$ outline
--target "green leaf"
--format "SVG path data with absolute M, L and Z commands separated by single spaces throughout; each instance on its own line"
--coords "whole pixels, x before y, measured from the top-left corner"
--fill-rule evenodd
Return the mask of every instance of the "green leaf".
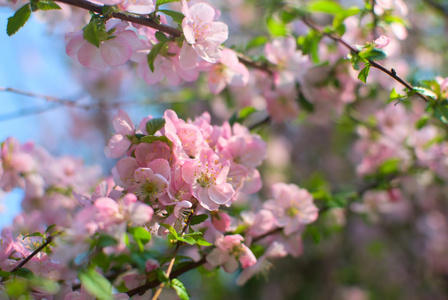
M 179 237 L 178 240 L 189 244 L 192 245 L 196 244 L 196 241 L 193 237 L 189 236 L 181 236 L 183 237 Z
M 144 248 L 144 244 L 145 246 L 151 239 L 151 234 L 145 228 L 141 227 L 133 227 L 129 229 L 129 231 L 132 236 L 137 243 L 141 252 L 143 252 Z
M 158 131 L 164 127 L 165 123 L 165 119 L 161 118 L 156 118 L 149 120 L 146 124 L 146 130 L 148 134 L 149 135 L 153 135 Z
M 40 10 L 46 11 L 51 10 L 60 10 L 61 8 L 60 6 L 53 1 L 45 0 L 41 0 L 37 2 L 37 8 Z
M 34 278 L 34 274 L 31 270 L 21 267 L 23 268 L 18 269 L 15 273 L 13 274 L 27 279 L 31 279 Z
M 331 1 L 313 1 L 309 6 L 308 4 L 308 9 L 312 12 L 320 12 L 334 15 L 342 13 L 344 13 L 345 9 L 339 4 L 335 2 Z
M 264 36 L 259 36 L 252 39 L 247 43 L 246 47 L 246 51 L 262 46 L 263 46 L 268 42 L 268 38 Z
M 406 96 L 408 95 L 402 95 L 397 93 L 395 89 L 396 88 L 393 88 L 389 96 L 389 102 L 397 100 L 404 98 L 408 97 Z
M 86 25 L 83 29 L 83 38 L 93 45 L 99 48 L 100 44 L 100 41 L 98 33 L 98 28 L 96 23 L 94 22 L 90 22 L 90 23 Z
M 23 27 L 28 20 L 31 14 L 31 10 L 30 5 L 29 3 L 23 6 L 19 9 L 17 10 L 13 16 L 8 18 L 7 27 L 7 32 L 8 36 L 12 36 L 14 34 L 22 27 Z
M 433 91 L 429 89 L 422 87 L 413 87 L 413 91 L 417 92 L 421 94 L 431 98 L 435 100 L 437 99 L 437 94 Z
M 206 214 L 199 214 L 201 215 L 196 215 L 192 217 L 190 224 L 191 226 L 199 224 L 205 221 L 208 217 L 208 215 Z
M 160 269 L 157 269 L 157 273 L 156 275 L 158 280 L 162 283 L 167 283 L 169 281 L 169 277 L 167 276 L 166 272 Z
M 169 40 L 167 36 L 162 32 L 161 31 L 157 31 L 155 34 L 156 39 L 160 42 L 168 42 Z
M 156 8 L 157 7 L 164 4 L 174 2 L 178 2 L 181 0 L 157 0 L 156 4 Z
M 31 287 L 39 290 L 39 292 L 48 294 L 52 295 L 57 293 L 58 292 L 60 288 L 58 283 L 52 280 L 46 278 L 40 277 L 36 277 L 32 279 L 31 278 L 30 283 Z
M 274 37 L 282 36 L 286 36 L 288 33 L 288 31 L 286 25 L 276 20 L 272 17 L 269 17 L 266 22 L 270 35 Z
M 359 52 L 359 57 L 369 60 L 379 60 L 383 59 L 387 57 L 386 53 L 381 49 L 376 48 L 372 46 L 368 46 L 370 47 L 366 47 Z
M 160 141 L 166 143 L 167 145 L 171 147 L 173 145 L 171 141 L 165 136 L 146 136 L 140 139 L 141 142 L 152 143 L 156 141 Z
M 153 46 L 153 47 L 149 53 L 148 52 L 147 58 L 148 64 L 151 71 L 154 72 L 154 62 L 157 56 L 162 49 L 166 44 L 165 42 L 161 42 Z
M 167 15 L 172 18 L 175 23 L 181 24 L 183 20 L 186 17 L 181 13 L 176 11 L 166 10 L 159 10 L 159 12 L 161 12 Z
M 26 235 L 23 237 L 23 241 L 25 238 L 31 237 L 35 237 L 38 236 L 44 238 L 46 237 L 41 233 L 39 232 L 34 232 L 34 233 Z
M 367 78 L 369 74 L 370 68 L 370 64 L 367 64 L 360 72 L 358 76 L 358 79 L 365 83 L 366 83 Z
M 98 247 L 103 248 L 105 247 L 117 245 L 118 243 L 115 239 L 114 237 L 105 234 L 101 234 L 98 239 L 96 244 L 97 244 Z
M 297 99 L 301 108 L 308 112 L 312 112 L 314 111 L 314 107 L 313 103 L 309 102 L 308 99 L 306 99 L 302 92 L 299 92 L 298 98 Z
M 0 277 L 6 277 L 11 275 L 11 273 L 9 272 L 4 271 L 0 271 Z
M 89 293 L 93 296 L 101 300 L 105 299 L 109 300 L 113 299 L 112 292 L 112 286 L 110 282 L 103 276 L 93 269 L 89 269 L 79 273 L 79 278 L 83 286 L 87 291 Z
M 312 225 L 308 225 L 306 228 L 305 233 L 311 236 L 315 244 L 319 244 L 321 239 L 321 234 L 317 227 Z
M 437 104 L 437 105 L 434 109 L 434 116 L 444 123 L 444 124 L 448 124 L 448 101 L 445 100 Z
M 176 238 L 174 239 L 178 239 L 179 238 L 178 234 L 174 228 L 172 226 L 168 224 L 160 223 L 160 227 L 161 226 L 169 230 L 169 232 Z
M 45 229 L 45 233 L 46 233 L 50 232 L 54 227 L 55 229 L 56 224 L 51 224 L 53 225 L 48 226 L 46 230 Z
M 194 237 L 196 241 L 196 244 L 200 246 L 212 246 L 212 244 L 210 243 L 201 236 L 197 236 L 195 237 Z
M 187 291 L 185 287 L 181 281 L 176 278 L 175 278 L 171 280 L 170 286 L 175 290 L 178 297 L 182 300 L 189 300 L 189 296 Z
M 387 175 L 391 174 L 396 173 L 399 171 L 399 167 L 401 162 L 401 160 L 396 158 L 392 158 L 387 160 L 383 163 L 381 165 L 379 168 L 379 173 L 383 175 Z
M 430 119 L 429 116 L 425 115 L 422 117 L 416 122 L 415 127 L 415 128 L 419 130 L 425 126 L 429 120 Z

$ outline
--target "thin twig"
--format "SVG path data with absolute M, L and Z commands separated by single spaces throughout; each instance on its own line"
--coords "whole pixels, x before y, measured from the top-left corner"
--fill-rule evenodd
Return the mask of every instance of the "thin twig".
M 397 75 L 396 71 L 392 69 L 388 70 L 387 68 L 380 64 L 372 60 L 368 60 L 369 64 L 373 67 L 385 73 L 397 81 L 411 91 L 415 91 L 414 90 L 413 86 Z M 340 38 L 328 33 L 324 32 L 318 28 L 307 19 L 303 18 L 303 22 L 309 27 L 323 35 L 326 36 L 336 42 L 341 44 L 355 54 L 359 54 L 358 50 Z M 415 94 L 422 98 L 426 102 L 431 102 L 427 97 L 420 93 L 416 92 Z
M 30 260 L 47 246 L 51 243 L 54 237 L 62 233 L 60 232 L 58 232 L 51 236 L 47 237 L 46 241 L 39 247 L 27 257 L 18 265 L 10 272 L 13 273 L 14 273 L 20 269 Z
M 173 266 L 179 250 L 182 244 L 180 241 L 178 241 L 166 272 L 167 277 L 170 278 Z M 188 217 L 187 221 L 183 229 L 182 230 L 181 236 L 183 236 L 190 225 L 192 219 L 194 215 L 196 210 L 196 206 L 194 206 L 191 213 Z M 165 283 L 161 283 L 154 295 L 153 294 L 152 300 L 157 300 L 161 293 L 165 285 Z M 136 295 L 129 293 L 132 291 L 129 291 L 128 294 L 129 296 Z

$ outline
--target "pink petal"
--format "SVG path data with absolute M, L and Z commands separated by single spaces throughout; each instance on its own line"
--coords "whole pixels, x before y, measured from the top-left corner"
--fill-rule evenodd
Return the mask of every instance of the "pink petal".
M 132 48 L 126 40 L 120 36 L 118 36 L 110 40 L 103 42 L 100 46 L 100 52 L 101 56 L 106 63 L 111 66 L 116 66 L 124 64 L 128 61 L 132 54 Z
M 197 57 L 198 55 L 194 49 L 188 43 L 184 42 L 180 52 L 179 60 L 180 66 L 182 69 L 187 70 L 195 68 L 197 63 Z
M 81 64 L 86 67 L 98 70 L 103 70 L 107 68 L 108 66 L 104 61 L 100 54 L 100 49 L 99 49 L 93 45 L 87 42 L 80 48 L 80 49 L 78 53 L 78 59 Z
M 223 183 L 225 184 L 211 186 L 208 190 L 208 194 L 209 194 L 211 200 L 215 202 L 220 204 L 224 204 L 226 203 L 234 196 L 235 192 L 230 184 L 226 183 Z

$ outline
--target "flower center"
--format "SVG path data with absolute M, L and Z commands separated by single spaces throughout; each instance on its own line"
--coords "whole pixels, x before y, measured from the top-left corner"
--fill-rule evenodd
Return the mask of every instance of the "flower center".
M 288 207 L 287 214 L 288 216 L 292 217 L 296 216 L 299 212 L 299 209 L 295 207 L 290 207 L 289 209 Z
M 150 198 L 151 198 L 156 194 L 160 191 L 159 190 L 158 187 L 156 183 L 151 181 L 145 181 L 141 186 L 141 191 L 142 195 L 147 196 Z
M 215 184 L 216 178 L 215 179 L 215 174 L 206 172 L 201 172 L 201 175 L 197 178 L 197 182 L 202 186 L 200 187 L 206 188 L 210 187 L 213 184 Z

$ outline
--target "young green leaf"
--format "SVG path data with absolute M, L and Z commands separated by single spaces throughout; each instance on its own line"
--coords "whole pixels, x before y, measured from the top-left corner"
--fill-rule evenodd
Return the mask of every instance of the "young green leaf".
M 444 123 L 444 124 L 448 124 L 448 101 L 445 100 L 437 104 L 437 105 L 434 109 L 434 116 Z
M 196 225 L 201 223 L 205 221 L 208 217 L 208 215 L 206 214 L 199 214 L 201 215 L 196 215 L 192 217 L 190 224 L 192 227 L 192 225 Z
M 370 69 L 370 65 L 368 63 L 360 72 L 358 76 L 358 79 L 365 83 L 366 83 L 367 78 L 369 74 Z
M 46 11 L 51 10 L 60 10 L 61 8 L 60 6 L 53 1 L 45 0 L 39 0 L 37 3 L 37 8 L 40 10 Z
M 277 37 L 281 36 L 285 36 L 289 33 L 288 32 L 286 25 L 281 22 L 278 21 L 271 17 L 269 17 L 266 22 L 266 24 L 268 28 L 268 30 L 271 36 Z
M 165 123 L 165 119 L 161 118 L 156 118 L 149 120 L 146 124 L 146 130 L 148 134 L 149 135 L 153 135 L 158 131 L 164 127 Z
M 112 291 L 112 286 L 110 282 L 103 276 L 93 269 L 89 269 L 79 273 L 79 278 L 83 286 L 87 291 L 91 295 L 101 300 L 113 300 Z
M 189 300 L 189 296 L 187 291 L 185 287 L 181 281 L 176 278 L 175 278 L 171 280 L 170 286 L 175 290 L 178 297 L 182 300 Z
M 18 10 L 17 10 L 13 16 L 8 18 L 7 27 L 7 32 L 8 36 L 12 36 L 14 34 L 22 27 L 23 27 L 28 20 L 31 14 L 31 12 L 30 3 L 27 3 Z
M 157 7 L 164 4 L 174 2 L 178 2 L 181 0 L 157 0 L 156 4 L 156 8 Z
M 140 139 L 141 142 L 152 143 L 156 141 L 160 141 L 165 143 L 169 146 L 171 147 L 173 145 L 171 141 L 165 136 L 145 136 Z
M 165 42 L 161 42 L 155 45 L 154 45 L 150 52 L 148 53 L 147 58 L 148 64 L 151 71 L 154 72 L 154 62 L 157 56 L 161 50 L 166 44 Z
M 342 13 L 345 11 L 343 7 L 339 4 L 333 1 L 313 1 L 308 7 L 308 9 L 312 12 L 320 12 L 334 15 Z
M 83 38 L 93 45 L 99 48 L 100 44 L 100 41 L 98 33 L 98 28 L 96 22 L 90 22 L 90 23 L 86 25 L 83 29 Z
M 159 12 L 161 12 L 167 15 L 172 18 L 175 23 L 181 24 L 183 20 L 186 17 L 181 13 L 176 11 L 166 10 L 159 10 Z

